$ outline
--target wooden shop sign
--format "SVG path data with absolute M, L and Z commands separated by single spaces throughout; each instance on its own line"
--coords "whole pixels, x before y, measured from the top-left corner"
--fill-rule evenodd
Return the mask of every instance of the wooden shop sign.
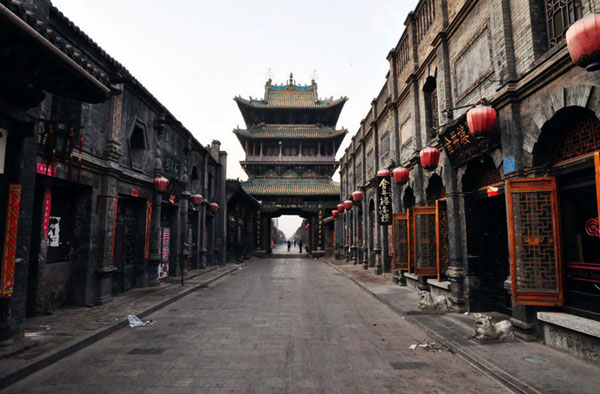
M 488 150 L 491 146 L 497 143 L 497 136 L 493 137 L 487 137 L 477 138 L 473 137 L 468 128 L 467 123 L 466 116 L 463 116 L 456 122 L 445 129 L 440 135 L 440 141 L 445 152 L 454 168 L 458 167 L 464 164 L 472 158 L 481 154 Z
M 392 223 L 392 202 L 391 183 L 390 176 L 388 175 L 383 177 L 378 175 L 377 180 L 378 209 L 378 224 L 383 225 L 388 225 Z

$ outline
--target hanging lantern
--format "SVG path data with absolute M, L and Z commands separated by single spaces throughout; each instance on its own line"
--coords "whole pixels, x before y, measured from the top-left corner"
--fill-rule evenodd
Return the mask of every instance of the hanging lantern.
M 161 176 L 154 179 L 154 186 L 156 191 L 161 192 L 165 192 L 167 189 L 169 183 L 168 179 L 162 176 Z
M 467 112 L 467 122 L 470 133 L 475 137 L 478 137 L 493 133 L 495 129 L 497 114 L 494 108 L 486 105 L 478 105 Z
M 409 178 L 409 171 L 407 168 L 401 167 L 397 167 L 399 168 L 395 168 L 392 172 L 394 179 L 395 182 L 401 184 L 401 185 L 406 184 Z
M 431 147 L 427 147 L 420 151 L 420 159 L 422 167 L 426 170 L 430 171 L 435 169 L 438 165 L 439 161 L 440 153 L 439 149 Z
M 337 211 L 339 210 L 332 210 L 332 214 L 333 218 L 337 218 L 339 212 Z
M 345 200 L 344 202 L 344 206 L 346 210 L 350 210 L 352 208 L 353 204 L 352 200 Z
M 337 207 L 338 212 L 343 213 L 345 209 L 345 205 L 342 203 L 343 204 L 338 204 Z
M 600 70 L 600 13 L 592 13 L 578 20 L 570 26 L 566 33 L 567 45 L 572 61 L 580 67 L 586 68 L 587 71 L 595 71 Z
M 213 202 L 209 204 L 209 207 L 210 211 L 214 213 L 218 211 L 219 207 L 220 206 L 216 203 Z
M 363 200 L 364 195 L 362 191 L 354 191 L 352 194 L 352 200 L 356 203 L 357 203 Z
M 377 175 L 379 177 L 386 177 L 390 176 L 390 171 L 388 169 L 378 170 Z
M 203 200 L 203 196 L 200 194 L 193 194 L 191 197 L 192 201 L 194 205 L 199 205 L 201 204 Z

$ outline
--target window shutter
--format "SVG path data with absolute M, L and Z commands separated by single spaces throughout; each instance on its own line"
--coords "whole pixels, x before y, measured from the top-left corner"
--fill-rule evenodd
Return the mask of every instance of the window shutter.
M 398 213 L 393 216 L 393 253 L 394 258 L 393 267 L 394 270 L 408 270 L 409 262 L 409 238 L 408 217 L 408 213 Z
M 513 301 L 519 305 L 539 305 L 554 306 L 563 304 L 562 262 L 556 181 L 555 177 L 544 177 L 542 178 L 530 178 L 512 179 L 506 181 L 511 274 Z
M 449 264 L 448 228 L 447 209 L 447 205 L 445 200 L 436 200 L 436 244 L 437 280 L 441 281 L 445 274 Z
M 413 243 L 414 247 L 414 252 L 411 256 L 414 258 L 413 263 L 415 269 L 414 274 L 422 276 L 436 276 L 437 272 L 437 258 L 436 225 L 436 208 L 432 206 L 428 207 L 416 207 L 412 209 L 413 235 L 414 239 Z

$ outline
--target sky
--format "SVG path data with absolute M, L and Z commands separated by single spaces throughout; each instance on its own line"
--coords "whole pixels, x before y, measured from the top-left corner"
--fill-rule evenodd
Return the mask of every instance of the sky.
M 233 97 L 263 97 L 265 83 L 269 76 L 278 84 L 285 83 L 292 71 L 298 84 L 308 84 L 316 74 L 320 98 L 345 96 L 349 98 L 339 118 L 338 127 L 346 127 L 350 131 L 336 157 L 341 156 L 384 83 L 389 66 L 386 56 L 399 40 L 407 14 L 416 6 L 417 0 L 255 0 L 251 1 L 161 0 L 52 0 L 53 4 L 136 77 L 204 146 L 217 138 L 228 153 L 227 177 L 231 179 L 248 179 L 238 162 L 244 158 L 244 151 L 232 131 L 237 126 L 244 128 L 245 124 Z M 279 220 L 279 226 L 289 237 L 300 224 L 300 219 L 286 217 Z

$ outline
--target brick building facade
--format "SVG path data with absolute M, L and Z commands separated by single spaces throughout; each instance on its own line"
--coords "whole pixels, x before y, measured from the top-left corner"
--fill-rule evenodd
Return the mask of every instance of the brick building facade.
M 571 61 L 563 36 L 571 23 L 592 11 L 588 1 L 522 0 L 421 0 L 405 20 L 405 31 L 387 57 L 390 65 L 385 82 L 341 159 L 341 201 L 348 199 L 354 190 L 364 190 L 365 199 L 337 219 L 336 254 L 375 269 L 378 273 L 396 271 L 399 281 L 438 294 L 446 294 L 456 311 L 498 311 L 509 315 L 514 325 L 525 335 L 546 333 L 546 342 L 559 346 L 567 338 L 598 347 L 597 338 L 572 329 L 577 316 L 596 326 L 600 318 L 600 294 L 597 290 L 600 249 L 597 200 L 598 182 L 598 152 L 600 148 L 600 74 L 579 68 Z M 377 170 L 398 168 L 410 169 L 409 181 L 404 185 L 392 183 L 394 225 L 378 226 Z M 468 132 L 465 113 L 484 98 L 498 113 L 495 134 L 476 140 Z M 437 147 L 442 151 L 439 165 L 432 172 L 422 168 L 418 154 L 426 147 Z M 579 354 L 585 357 L 594 352 L 588 349 Z
M 121 65 L 114 60 L 48 1 L 17 1 L 1 0 L 0 5 L 3 42 L 0 105 L 0 131 L 9 138 L 1 178 L 0 220 L 3 237 L 2 296 L 0 300 L 0 339 L 4 340 L 20 334 L 25 316 L 51 312 L 64 304 L 90 306 L 110 301 L 111 296 L 132 288 L 156 285 L 159 278 L 181 274 L 182 269 L 224 263 L 226 254 L 226 155 L 217 140 L 205 147 L 147 90 Z M 165 192 L 159 192 L 154 183 L 161 176 L 169 183 Z

